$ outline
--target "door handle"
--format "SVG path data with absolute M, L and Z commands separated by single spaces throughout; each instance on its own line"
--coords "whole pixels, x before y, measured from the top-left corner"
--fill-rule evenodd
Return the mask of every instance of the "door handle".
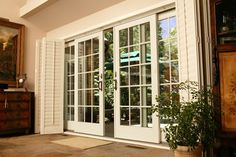
M 117 90 L 117 79 L 112 80 L 114 81 L 114 89 Z
M 5 110 L 8 106 L 7 98 L 5 98 L 5 102 L 4 104 Z
M 100 88 L 98 89 L 102 91 L 102 85 L 103 81 L 99 81 L 99 86 L 98 87 Z

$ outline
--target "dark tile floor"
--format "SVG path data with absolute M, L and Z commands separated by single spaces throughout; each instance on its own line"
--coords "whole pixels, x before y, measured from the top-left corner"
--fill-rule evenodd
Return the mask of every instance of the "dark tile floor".
M 137 146 L 123 143 L 113 142 L 110 144 L 104 145 L 83 150 L 84 149 L 75 148 L 52 143 L 52 141 L 62 139 L 74 137 L 75 136 L 69 135 L 60 134 L 48 135 L 40 135 L 37 134 L 33 135 L 29 135 L 13 137 L 0 137 L 0 157 L 173 157 L 173 152 L 171 151 L 149 147 Z

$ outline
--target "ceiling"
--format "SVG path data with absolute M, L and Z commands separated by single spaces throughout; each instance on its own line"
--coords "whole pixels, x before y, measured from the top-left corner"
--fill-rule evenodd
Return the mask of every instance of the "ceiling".
M 30 16 L 24 17 L 27 21 L 29 21 L 44 31 L 48 32 L 49 31 L 74 21 L 87 16 L 94 13 L 106 8 L 111 7 L 111 6 L 121 2 L 125 0 L 57 0 L 57 1 L 53 3 Z M 25 0 L 18 0 L 19 5 L 21 5 L 27 1 Z

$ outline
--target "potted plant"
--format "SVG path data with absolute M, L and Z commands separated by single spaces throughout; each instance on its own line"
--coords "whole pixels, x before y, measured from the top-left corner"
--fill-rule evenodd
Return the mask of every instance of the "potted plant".
M 158 103 L 157 105 L 153 106 L 153 112 L 156 112 L 162 122 L 164 120 L 168 122 L 165 128 L 164 127 L 165 138 L 169 145 L 171 149 L 175 150 L 175 156 L 179 156 L 183 157 L 187 156 L 191 156 L 190 154 L 195 154 L 194 157 L 200 157 L 202 151 L 206 151 L 207 149 L 211 147 L 215 140 L 217 126 L 216 117 L 216 107 L 212 104 L 216 100 L 211 88 L 207 87 L 204 88 L 199 86 L 197 82 L 190 81 L 186 81 L 179 84 L 179 91 L 173 91 L 169 93 L 161 93 L 156 99 Z M 183 152 L 185 154 L 179 154 Z

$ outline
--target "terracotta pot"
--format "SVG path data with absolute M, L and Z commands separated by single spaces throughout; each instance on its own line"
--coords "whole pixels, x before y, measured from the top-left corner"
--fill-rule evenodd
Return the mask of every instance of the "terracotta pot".
M 201 157 L 202 155 L 202 147 L 200 146 L 194 148 L 196 149 L 192 150 L 189 150 L 188 147 L 184 146 L 178 146 L 174 153 L 174 156 L 177 157 Z

